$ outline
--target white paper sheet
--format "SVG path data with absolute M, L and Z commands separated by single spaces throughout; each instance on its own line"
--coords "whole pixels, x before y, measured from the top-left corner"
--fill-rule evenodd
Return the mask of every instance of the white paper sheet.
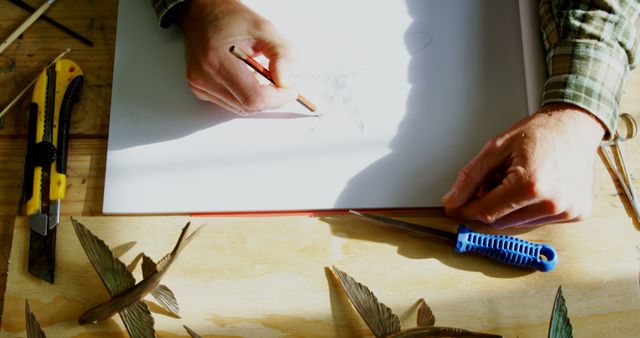
M 186 88 L 182 33 L 178 28 L 160 29 L 147 0 L 120 1 L 104 202 L 104 213 L 167 213 L 296 210 L 347 208 L 385 208 L 437 206 L 461 167 L 477 153 L 487 139 L 528 114 L 521 25 L 518 2 L 507 0 L 431 0 L 383 1 L 349 0 L 301 1 L 297 0 L 243 1 L 273 22 L 297 48 L 299 62 L 292 79 L 302 93 L 319 107 L 323 115 L 318 118 L 290 118 L 272 112 L 243 119 L 210 103 L 199 102 Z M 305 109 L 295 102 L 278 111 L 293 112 Z

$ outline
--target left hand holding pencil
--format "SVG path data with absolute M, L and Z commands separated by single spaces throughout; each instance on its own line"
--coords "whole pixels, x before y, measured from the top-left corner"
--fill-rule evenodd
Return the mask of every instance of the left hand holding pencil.
M 288 69 L 293 63 L 293 51 L 291 46 L 275 29 L 270 22 L 236 0 L 189 0 L 178 18 L 178 23 L 184 28 L 186 44 L 187 64 L 187 81 L 192 91 L 199 99 L 213 102 L 237 114 L 245 115 L 282 106 L 296 99 L 299 93 L 288 85 Z M 269 66 L 276 86 L 269 84 L 261 84 L 253 71 L 229 52 L 229 48 L 234 45 L 255 56 L 262 54 L 269 59 Z

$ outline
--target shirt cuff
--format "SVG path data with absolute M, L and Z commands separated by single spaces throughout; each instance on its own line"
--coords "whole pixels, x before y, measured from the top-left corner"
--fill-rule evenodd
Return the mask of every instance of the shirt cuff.
M 166 28 L 170 27 L 174 23 L 176 11 L 186 0 L 155 0 L 153 4 L 158 19 L 160 23 L 161 27 Z
M 547 69 L 549 76 L 544 86 L 543 99 L 543 105 L 548 103 L 557 102 L 570 103 L 586 110 L 598 118 L 607 128 L 607 137 L 614 135 L 619 111 L 619 102 L 622 92 L 623 79 L 629 70 L 627 57 L 621 48 L 614 48 L 602 42 L 591 40 L 579 40 L 558 43 L 547 55 Z

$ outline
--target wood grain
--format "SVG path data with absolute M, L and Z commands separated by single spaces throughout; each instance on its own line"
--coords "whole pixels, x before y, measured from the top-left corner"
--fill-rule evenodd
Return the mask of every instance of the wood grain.
M 61 210 L 62 215 L 102 215 L 102 203 L 104 187 L 104 176 L 106 161 L 106 152 L 107 142 L 103 139 L 72 139 L 69 146 L 68 167 L 68 173 L 66 197 Z M 0 171 L 0 294 L 4 294 L 4 287 L 6 283 L 7 266 L 11 247 L 14 218 L 18 215 L 22 192 L 23 170 L 24 158 L 26 150 L 26 141 L 18 139 L 0 139 L 0 161 L 2 165 Z M 0 298 L 0 308 L 3 303 Z
M 75 139 L 70 141 L 69 150 L 66 195 L 62 210 L 63 215 L 100 215 L 102 208 L 102 198 L 104 187 L 104 176 L 106 157 L 106 140 L 100 139 Z M 26 150 L 26 142 L 21 140 L 1 140 L 0 145 L 0 161 L 3 165 L 0 171 L 0 188 L 3 192 L 0 196 L 0 216 L 16 217 L 19 208 L 22 190 L 24 157 Z
M 62 51 L 68 47 L 72 48 L 72 52 L 66 57 L 77 62 L 85 73 L 86 77 L 80 100 L 72 116 L 71 131 L 72 135 L 106 136 L 108 132 L 108 121 L 111 93 L 117 10 L 117 0 L 90 1 L 82 0 L 65 0 L 54 3 L 46 14 L 50 17 L 92 40 L 96 45 L 89 47 L 74 39 L 48 23 L 40 20 L 33 25 L 0 56 L 0 105 L 4 107 L 31 81 L 35 78 L 50 61 Z M 30 98 L 28 94 L 5 118 L 5 128 L 0 130 L 0 135 L 15 136 L 22 136 L 26 135 L 27 117 L 26 111 Z M 8 1 L 1 1 L 0 6 L 0 36 L 7 36 L 30 14 Z M 26 1 L 37 8 L 39 1 Z
M 639 236 L 624 215 L 591 218 L 584 222 L 543 227 L 520 235 L 528 240 L 548 242 L 558 250 L 560 264 L 551 272 L 539 273 L 498 264 L 479 256 L 454 254 L 451 246 L 438 240 L 426 239 L 350 216 L 316 218 L 299 216 L 250 218 L 124 217 L 77 217 L 93 232 L 113 248 L 124 263 L 128 265 L 141 250 L 157 261 L 171 249 L 185 223 L 190 220 L 194 227 L 203 226 L 198 235 L 184 250 L 162 281 L 176 293 L 182 319 L 167 316 L 149 296 L 146 300 L 153 312 L 159 337 L 185 337 L 183 323 L 206 337 L 233 336 L 343 337 L 353 335 L 366 336 L 371 334 L 347 301 L 334 276 L 324 268 L 335 265 L 365 284 L 401 318 L 405 327 L 414 326 L 417 299 L 424 297 L 433 311 L 438 325 L 453 326 L 525 338 L 544 336 L 558 285 L 562 285 L 576 337 L 632 336 L 640 331 L 640 296 L 637 277 Z M 2 326 L 0 337 L 19 337 L 24 335 L 23 305 L 26 297 L 47 334 L 56 337 L 123 337 L 121 321 L 117 316 L 99 325 L 79 326 L 76 321 L 78 316 L 90 307 L 108 299 L 107 293 L 82 250 L 68 218 L 58 228 L 58 265 L 56 285 L 49 285 L 26 273 L 28 219 L 18 217 L 15 226 Z M 455 228 L 456 221 L 442 217 L 404 217 L 410 221 L 435 223 L 444 228 Z
M 158 314 L 158 307 L 151 305 L 162 337 L 187 337 L 180 325 L 185 324 L 208 336 L 363 336 L 369 332 L 323 267 L 334 263 L 368 286 L 407 323 L 412 322 L 415 301 L 424 296 L 434 311 L 438 325 L 452 325 L 522 337 L 545 336 L 553 297 L 558 284 L 563 286 L 577 338 L 609 336 L 612 328 L 617 336 L 635 336 L 640 330 L 638 285 L 640 224 L 631 222 L 629 205 L 610 171 L 599 159 L 595 166 L 594 203 L 592 217 L 581 223 L 547 226 L 522 235 L 528 239 L 549 241 L 561 251 L 561 265 L 549 274 L 531 274 L 486 262 L 482 258 L 452 255 L 449 247 L 343 216 L 315 218 L 297 217 L 265 218 L 194 218 L 195 225 L 206 224 L 205 231 L 184 253 L 165 280 L 174 289 L 183 308 L 183 321 Z M 0 58 L 0 106 L 4 106 L 30 82 L 55 55 L 69 46 L 74 50 L 68 57 L 81 64 L 87 79 L 72 118 L 67 199 L 61 208 L 64 216 L 96 216 L 101 215 L 118 0 L 66 0 L 56 2 L 46 14 L 91 39 L 96 45 L 88 48 L 45 22 L 35 22 Z M 52 287 L 26 274 L 26 230 L 24 217 L 16 219 L 21 191 L 27 120 L 26 111 L 28 96 L 5 118 L 5 128 L 0 130 L 0 295 L 7 289 L 6 298 L 0 298 L 0 304 L 5 304 L 0 337 L 24 336 L 22 313 L 26 295 L 31 299 L 32 308 L 50 336 L 108 336 L 125 337 L 118 317 L 96 327 L 79 328 L 74 321 L 83 310 L 106 297 L 106 292 L 89 266 L 67 222 L 61 226 L 58 276 L 64 281 Z M 156 259 L 167 251 L 187 217 L 87 218 L 82 219 L 113 248 L 134 240 L 138 243 L 121 257 L 127 262 L 142 249 Z M 626 80 L 621 108 L 640 119 L 640 71 L 636 69 Z M 0 1 L 0 40 L 10 34 L 29 14 L 7 1 Z M 640 190 L 640 137 L 623 144 L 634 185 Z M 438 210 L 406 219 L 445 228 L 457 223 Z M 35 8 L 41 1 L 27 0 Z

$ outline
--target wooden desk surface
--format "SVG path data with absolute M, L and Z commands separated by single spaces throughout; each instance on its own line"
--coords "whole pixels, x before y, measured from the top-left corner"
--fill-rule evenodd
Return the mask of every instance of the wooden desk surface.
M 0 56 L 0 106 L 4 106 L 28 84 L 49 61 L 65 48 L 72 47 L 74 51 L 68 56 L 80 64 L 86 74 L 86 82 L 72 119 L 67 196 L 62 208 L 63 216 L 96 216 L 101 214 L 113 62 L 117 9 L 117 0 L 94 1 L 64 0 L 54 4 L 47 14 L 89 38 L 95 43 L 95 47 L 87 47 L 44 22 L 38 22 Z M 6 117 L 4 129 L 0 129 L 0 249 L 0 290 L 5 290 L 7 265 L 21 191 L 23 162 L 26 148 L 27 98 Z M 611 229 L 612 233 L 634 240 L 638 247 L 640 225 L 632 223 L 628 206 L 622 196 L 622 190 L 613 182 L 611 172 L 598 160 L 595 171 L 594 207 L 592 217 L 581 224 L 569 225 L 574 229 L 589 229 L 601 235 L 593 238 L 588 244 L 593 246 L 596 256 L 608 255 L 612 260 L 614 252 L 607 249 L 619 246 L 616 238 L 597 231 L 597 227 Z M 634 95 L 640 91 L 640 71 L 633 71 L 627 79 L 621 108 L 640 119 L 640 96 Z M 29 14 L 4 0 L 0 5 L 0 37 L 8 36 Z M 640 188 L 640 138 L 624 144 L 635 187 Z M 638 250 L 625 251 L 626 257 L 637 263 L 625 265 L 624 277 L 635 279 L 633 287 L 638 289 Z M 605 308 L 598 316 L 617 322 L 623 321 L 638 326 L 639 316 L 629 318 L 620 313 L 608 313 Z M 618 279 L 611 277 L 609 293 L 600 296 L 620 297 L 618 291 L 626 293 L 632 290 L 619 287 Z M 593 316 L 576 307 L 574 313 L 583 313 L 585 317 L 576 317 L 575 321 L 583 324 L 587 333 L 590 323 L 597 327 Z M 579 265 L 585 269 L 574 268 L 572 278 L 586 279 L 594 273 L 585 265 Z M 398 304 L 397 311 L 402 312 L 410 297 L 399 299 L 383 297 L 384 290 L 379 295 L 389 303 Z M 561 248 L 564 244 L 554 231 L 548 238 Z M 549 233 L 554 229 L 565 229 L 568 225 L 544 227 L 541 233 Z M 421 216 L 421 222 L 438 221 L 438 216 Z M 366 272 L 358 277 L 365 283 L 374 283 L 366 276 L 374 276 Z M 241 222 L 259 224 L 261 219 L 251 218 Z M 452 310 L 442 308 L 442 317 Z M 37 8 L 38 1 L 26 1 Z M 495 294 L 500 297 L 508 297 L 508 294 Z M 411 297 L 418 295 L 410 291 Z M 571 245 L 563 250 L 571 250 Z
M 317 218 L 301 216 L 249 218 L 243 217 L 77 217 L 80 221 L 115 250 L 123 263 L 129 264 L 141 250 L 156 261 L 172 248 L 183 225 L 190 219 L 194 228 L 203 226 L 197 236 L 183 251 L 161 282 L 173 290 L 180 305 L 181 319 L 166 315 L 151 297 L 147 297 L 159 337 L 187 337 L 181 325 L 187 325 L 204 336 L 295 337 L 352 337 L 371 336 L 333 277 L 324 267 L 335 265 L 366 285 L 404 321 L 403 327 L 415 327 L 415 302 L 423 296 L 434 312 L 438 324 L 501 334 L 507 337 L 542 337 L 546 332 L 552 304 L 558 285 L 562 285 L 576 337 L 630 337 L 640 332 L 640 294 L 638 290 L 638 236 L 632 227 L 616 226 L 626 223 L 626 215 L 596 216 L 580 224 L 566 224 L 540 228 L 520 235 L 529 240 L 546 241 L 557 249 L 560 263 L 552 272 L 539 273 L 498 264 L 479 256 L 455 255 L 447 242 L 423 238 L 351 216 Z M 59 225 L 56 285 L 49 285 L 26 272 L 28 245 L 28 218 L 16 219 L 0 337 L 23 337 L 25 328 L 23 308 L 26 297 L 48 335 L 55 337 L 124 337 L 122 321 L 116 317 L 96 325 L 79 326 L 76 319 L 87 309 L 108 299 L 105 289 L 85 256 L 68 218 Z M 450 226 L 456 221 L 434 214 L 430 217 L 400 216 L 410 221 Z
M 67 201 L 62 211 L 64 215 L 101 215 L 110 102 L 117 12 L 117 0 L 88 1 L 78 0 L 65 0 L 54 3 L 46 14 L 93 41 L 95 46 L 88 47 L 45 22 L 37 21 L 0 56 L 0 106 L 5 107 L 55 56 L 68 47 L 73 48 L 68 57 L 80 63 L 86 76 L 80 102 L 76 106 L 72 115 L 71 132 L 68 165 Z M 28 96 L 4 118 L 4 127 L 0 132 L 0 288 L 3 295 L 6 282 L 6 271 L 12 235 L 13 223 L 20 203 L 24 158 L 26 151 L 27 107 L 30 100 Z M 0 35 L 2 40 L 14 31 L 30 14 L 24 11 L 8 1 L 0 1 Z M 41 2 L 34 0 L 25 1 L 37 8 Z

